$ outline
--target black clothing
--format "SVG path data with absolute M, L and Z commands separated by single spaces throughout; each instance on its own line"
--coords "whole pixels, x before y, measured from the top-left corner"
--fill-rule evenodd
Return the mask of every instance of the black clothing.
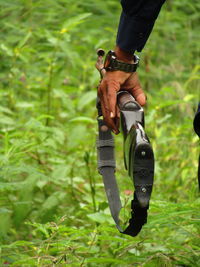
M 156 19 L 165 0 L 121 0 L 121 4 L 123 9 L 120 20 L 117 37 L 117 45 L 122 49 L 129 52 L 134 52 L 136 49 L 139 53 L 143 49 L 150 34 L 153 28 Z
M 197 111 L 194 119 L 194 124 L 193 122 L 194 126 L 194 129 L 197 135 L 200 137 L 200 102 L 199 102 Z

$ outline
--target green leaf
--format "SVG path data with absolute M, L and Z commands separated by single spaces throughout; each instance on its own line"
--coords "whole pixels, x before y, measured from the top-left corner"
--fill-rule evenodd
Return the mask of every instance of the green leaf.
M 77 122 L 86 123 L 90 123 L 94 124 L 97 122 L 95 120 L 88 117 L 80 116 L 75 118 L 74 118 L 68 121 L 71 122 Z
M 185 102 L 189 102 L 196 97 L 194 96 L 196 95 L 190 94 L 189 94 L 187 95 L 183 98 L 184 103 Z
M 84 22 L 85 19 L 92 15 L 91 13 L 82 13 L 84 14 L 80 14 L 69 19 L 65 22 L 64 23 L 61 30 L 61 33 L 63 33 L 73 29 L 74 28 L 78 25 Z
M 13 51 L 4 44 L 2 43 L 0 46 L 1 50 L 9 56 L 12 57 L 14 55 Z
M 41 218 L 43 222 L 46 222 L 52 220 L 54 216 L 55 211 L 56 211 L 59 206 L 60 203 L 66 196 L 67 195 L 63 192 L 55 192 L 47 198 L 42 205 L 39 213 Z
M 91 214 L 87 214 L 87 217 L 96 222 L 100 223 L 104 223 L 110 221 L 110 215 L 107 215 L 103 213 L 99 212 Z
M 90 91 L 88 92 L 83 94 L 83 96 L 79 99 L 78 104 L 78 109 L 81 110 L 86 106 L 88 105 L 95 100 L 96 100 L 97 94 L 95 91 Z M 94 107 L 96 105 L 95 101 L 94 103 Z
M 39 174 L 35 175 L 36 174 L 33 174 L 29 176 L 24 183 L 24 185 L 20 191 L 19 193 L 19 197 L 18 201 L 15 201 L 14 206 L 14 221 L 17 227 L 19 227 L 21 223 L 26 217 L 31 210 L 32 208 L 32 202 L 34 197 L 33 193 L 36 186 L 36 184 L 39 178 Z
M 14 119 L 11 118 L 5 115 L 4 115 L 0 117 L 0 124 L 5 125 L 14 125 L 15 123 Z
M 124 264 L 124 260 L 120 260 L 116 258 L 112 258 L 106 257 L 107 258 L 97 257 L 99 258 L 94 257 L 96 258 L 91 258 L 87 259 L 87 262 L 90 263 L 102 264 L 104 263 L 119 264 Z
M 0 208 L 0 240 L 6 237 L 8 230 L 9 232 L 11 221 L 11 217 L 12 211 L 8 209 L 4 208 Z
M 20 42 L 19 41 L 18 48 L 21 48 L 25 45 L 32 35 L 32 33 L 30 30 Z

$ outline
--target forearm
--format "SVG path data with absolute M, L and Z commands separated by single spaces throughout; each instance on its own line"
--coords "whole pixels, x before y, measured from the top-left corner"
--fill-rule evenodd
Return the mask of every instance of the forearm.
M 156 19 L 165 0 L 122 0 L 121 3 L 123 8 L 118 29 L 117 40 L 116 42 L 118 47 L 127 52 L 132 53 L 136 50 L 140 52 L 144 47 L 153 28 Z
M 132 53 L 128 51 L 128 52 L 122 49 L 118 46 L 116 46 L 114 50 L 115 53 L 117 57 L 117 59 L 128 63 L 133 63 L 133 53 Z

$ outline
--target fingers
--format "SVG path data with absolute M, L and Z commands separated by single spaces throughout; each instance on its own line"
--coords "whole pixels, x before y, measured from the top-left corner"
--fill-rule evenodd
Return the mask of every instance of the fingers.
M 115 118 L 117 114 L 116 109 L 117 93 L 120 89 L 120 84 L 114 81 L 110 81 L 108 84 L 107 89 L 107 98 L 110 111 L 110 116 L 111 118 Z
M 132 92 L 131 92 L 132 94 L 135 98 L 138 103 L 142 106 L 144 106 L 146 103 L 146 97 L 141 87 L 142 86 L 137 85 L 139 86 L 137 86 L 133 88 L 132 87 Z
M 136 97 L 136 101 L 142 106 L 144 106 L 146 103 L 146 97 L 144 93 L 142 93 Z
M 120 89 L 123 84 L 132 76 L 130 73 L 126 73 L 122 71 L 109 71 L 111 72 L 106 72 L 102 80 L 98 89 L 98 92 L 101 102 L 102 111 L 104 119 L 106 123 L 116 134 L 119 133 L 118 127 L 119 123 L 119 114 L 118 114 L 116 105 L 117 99 L 117 93 Z
M 146 103 L 146 97 L 143 91 L 140 83 L 139 80 L 137 73 L 136 72 L 134 76 L 133 85 L 131 91 L 132 94 L 135 98 L 138 103 L 142 106 L 144 106 Z
M 146 103 L 146 98 L 145 94 L 142 89 L 141 85 L 139 81 L 138 75 L 137 73 L 133 73 L 127 82 L 126 87 L 127 87 L 131 88 L 129 90 L 136 100 L 141 106 L 144 106 Z
M 113 98 L 111 106 L 109 103 L 110 102 L 110 98 L 114 97 L 114 94 L 110 88 L 110 93 L 108 93 L 107 84 L 104 80 L 103 80 L 98 88 L 98 94 L 100 98 L 102 111 L 104 119 L 107 125 L 110 129 L 112 129 L 115 134 L 118 134 L 119 132 L 118 128 L 115 122 L 115 115 L 116 113 L 114 109 L 114 103 L 116 103 L 116 94 L 115 97 L 115 101 Z M 113 113 L 111 118 L 111 112 Z M 111 108 L 112 106 L 112 110 Z

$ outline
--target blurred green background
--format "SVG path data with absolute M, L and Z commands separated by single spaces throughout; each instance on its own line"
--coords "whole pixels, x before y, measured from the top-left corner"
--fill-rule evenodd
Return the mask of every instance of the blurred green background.
M 96 59 L 96 49 L 100 47 L 108 50 L 114 47 L 121 6 L 119 1 L 82 0 L 12 0 L 0 1 L 0 123 L 0 266 L 116 266 L 159 267 L 168 266 L 187 267 L 200 266 L 200 201 L 197 183 L 197 161 L 199 150 L 199 141 L 193 130 L 192 124 L 200 93 L 200 42 L 199 38 L 200 20 L 200 0 L 168 0 L 164 6 L 145 49 L 140 53 L 141 61 L 139 71 L 141 82 L 148 97 L 148 104 L 145 110 L 147 132 L 152 142 L 156 158 L 156 174 L 148 221 L 139 235 L 133 238 L 119 234 L 111 218 L 101 179 L 96 169 L 96 159 L 95 142 L 97 131 L 95 101 L 99 76 L 94 67 Z M 122 139 L 120 135 L 116 137 L 117 153 L 117 174 L 120 187 L 122 201 L 125 206 L 122 212 L 122 220 L 126 221 L 129 216 L 130 196 L 126 195 L 126 190 L 132 190 L 133 186 L 123 167 Z

